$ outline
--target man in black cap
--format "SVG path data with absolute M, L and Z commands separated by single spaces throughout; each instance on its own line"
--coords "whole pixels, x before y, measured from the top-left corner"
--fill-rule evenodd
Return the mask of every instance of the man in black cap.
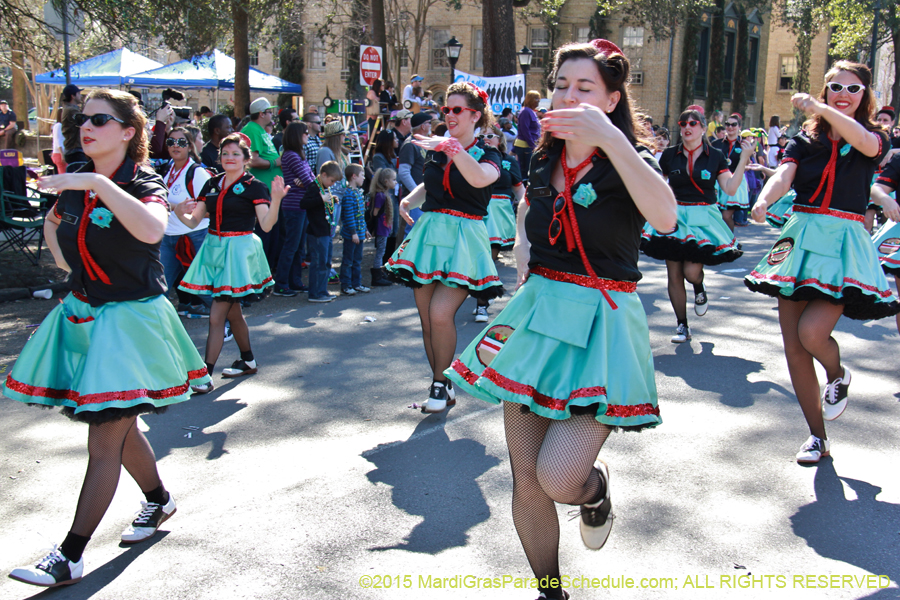
M 62 94 L 62 106 L 61 125 L 64 142 L 64 158 L 67 165 L 67 172 L 74 172 L 81 168 L 87 161 L 87 157 L 82 151 L 80 135 L 80 128 L 75 122 L 74 117 L 81 112 L 81 104 L 83 100 L 80 88 L 71 83 L 65 87 Z
M 10 108 L 6 100 L 0 100 L 0 149 L 15 149 L 15 135 L 17 131 L 16 115 Z

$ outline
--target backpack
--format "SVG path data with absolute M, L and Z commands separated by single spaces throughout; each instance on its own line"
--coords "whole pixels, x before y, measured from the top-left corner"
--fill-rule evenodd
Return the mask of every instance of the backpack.
M 211 177 L 215 175 L 211 170 L 193 161 L 192 163 L 188 168 L 185 175 L 186 187 L 190 199 L 196 198 L 193 183 L 193 178 L 197 168 L 203 168 Z M 172 166 L 173 162 L 170 160 L 156 164 L 155 170 L 165 182 L 165 178 Z

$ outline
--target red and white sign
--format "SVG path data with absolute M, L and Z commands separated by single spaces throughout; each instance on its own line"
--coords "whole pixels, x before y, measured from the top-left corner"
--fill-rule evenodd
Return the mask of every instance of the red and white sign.
M 371 86 L 376 79 L 381 78 L 382 74 L 382 47 L 374 46 L 360 45 L 360 85 Z

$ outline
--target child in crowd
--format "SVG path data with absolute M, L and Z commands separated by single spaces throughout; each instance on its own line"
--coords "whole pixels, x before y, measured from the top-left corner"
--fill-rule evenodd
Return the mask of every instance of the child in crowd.
M 376 220 L 375 233 L 375 249 L 372 272 L 372 285 L 379 286 L 390 285 L 390 281 L 386 277 L 383 268 L 387 240 L 393 232 L 393 213 L 394 207 L 389 195 L 396 185 L 396 172 L 390 168 L 382 168 L 375 173 L 372 179 L 369 193 L 372 204 L 372 216 Z
M 327 190 L 343 177 L 340 168 L 336 162 L 328 161 L 321 166 L 319 174 L 315 181 L 316 185 L 307 186 L 304 196 L 300 202 L 300 208 L 307 210 L 308 223 L 307 227 L 310 269 L 309 267 L 308 298 L 309 302 L 321 303 L 333 301 L 336 297 L 328 293 L 327 288 L 329 267 L 327 258 L 331 255 L 332 235 L 336 198 Z
M 341 293 L 345 295 L 354 295 L 358 292 L 370 292 L 369 288 L 362 285 L 361 280 L 361 267 L 363 251 L 363 242 L 369 238 L 365 222 L 365 197 L 361 188 L 364 182 L 364 169 L 360 164 L 351 163 L 344 169 L 344 174 L 347 185 L 342 200 L 341 223 L 341 232 L 343 240 L 343 256 L 340 274 L 341 288 Z

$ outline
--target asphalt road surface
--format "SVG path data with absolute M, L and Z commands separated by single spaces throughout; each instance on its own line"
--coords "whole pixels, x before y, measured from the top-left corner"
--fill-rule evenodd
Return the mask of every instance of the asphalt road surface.
M 499 407 L 465 396 L 446 414 L 426 416 L 406 406 L 425 400 L 430 380 L 411 291 L 396 286 L 325 305 L 311 305 L 302 298 L 268 298 L 248 319 L 260 374 L 236 380 L 216 379 L 216 391 L 141 420 L 179 510 L 151 541 L 132 547 L 119 546 L 119 536 L 143 497 L 124 471 L 118 493 L 85 554 L 86 576 L 78 585 L 47 591 L 2 578 L 1 599 L 300 599 L 487 598 L 533 600 L 538 592 L 515 587 L 531 575 L 511 520 L 511 479 Z M 579 580 L 568 588 L 574 598 L 795 599 L 898 598 L 900 574 L 900 393 L 897 376 L 898 334 L 893 319 L 864 323 L 841 319 L 834 334 L 853 373 L 848 411 L 828 428 L 833 457 L 813 467 L 798 467 L 793 456 L 809 435 L 788 380 L 773 299 L 748 292 L 741 281 L 777 237 L 771 227 L 757 225 L 737 230 L 747 252 L 738 262 L 706 269 L 711 309 L 701 320 L 691 314 L 692 343 L 672 345 L 675 320 L 667 298 L 664 264 L 641 257 L 645 276 L 638 288 L 648 315 L 664 424 L 652 431 L 612 435 L 600 455 L 609 463 L 616 520 L 607 547 L 596 552 L 585 549 L 566 506 L 560 506 L 562 572 Z M 0 422 L 0 574 L 35 561 L 50 544 L 60 542 L 69 528 L 86 463 L 86 428 L 51 412 L 3 399 Z M 457 316 L 460 350 L 482 330 L 472 320 L 473 300 L 468 300 Z M 198 349 L 205 343 L 205 322 L 187 323 Z M 508 256 L 499 270 L 509 289 L 516 275 Z M 238 357 L 235 344 L 226 344 L 217 370 Z M 490 309 L 494 315 L 506 304 L 502 299 Z M 12 363 L 0 363 L 4 378 Z

